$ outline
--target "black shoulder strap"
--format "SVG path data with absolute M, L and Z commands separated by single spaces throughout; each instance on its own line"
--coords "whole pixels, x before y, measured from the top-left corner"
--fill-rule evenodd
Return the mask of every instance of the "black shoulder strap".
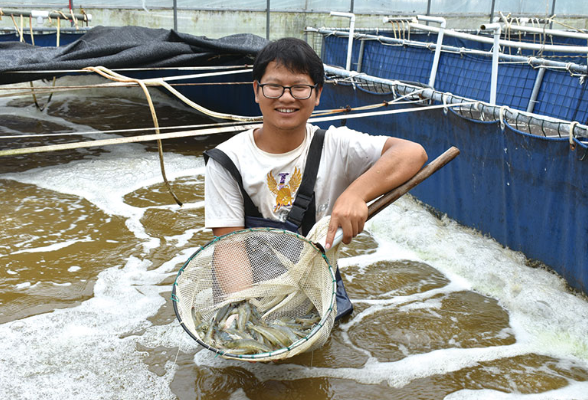
M 315 132 L 312 140 L 307 158 L 301 185 L 298 190 L 293 206 L 287 218 L 291 222 L 302 228 L 303 234 L 306 235 L 312 226 L 316 222 L 314 198 L 314 189 L 321 157 L 325 134 L 326 130 L 320 129 Z
M 222 151 L 216 148 L 204 152 L 205 163 L 207 163 L 209 158 L 212 158 L 222 166 L 232 175 L 239 186 L 241 192 L 244 200 L 244 209 L 245 215 L 262 218 L 261 214 L 245 190 L 243 186 L 242 176 L 232 160 Z
M 315 132 L 311 143 L 308 154 L 301 185 L 298 190 L 291 211 L 286 219 L 302 229 L 302 232 L 305 236 L 315 223 L 316 215 L 314 200 L 314 190 L 324 142 L 325 130 L 320 129 Z M 205 163 L 210 157 L 222 166 L 234 177 L 241 191 L 244 201 L 244 210 L 246 216 L 263 218 L 261 214 L 245 190 L 243 186 L 242 176 L 233 162 L 225 153 L 215 148 L 204 152 Z

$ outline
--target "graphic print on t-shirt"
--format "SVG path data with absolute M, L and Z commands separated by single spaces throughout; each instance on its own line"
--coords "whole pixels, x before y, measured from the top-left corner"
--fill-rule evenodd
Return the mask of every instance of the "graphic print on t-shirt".
M 292 205 L 294 194 L 300 185 L 301 183 L 302 175 L 299 169 L 296 166 L 287 184 L 286 183 L 287 177 L 291 174 L 283 172 L 278 174 L 279 183 L 270 171 L 267 175 L 267 184 L 270 191 L 276 195 L 276 204 L 273 211 L 276 212 L 282 207 L 288 206 Z

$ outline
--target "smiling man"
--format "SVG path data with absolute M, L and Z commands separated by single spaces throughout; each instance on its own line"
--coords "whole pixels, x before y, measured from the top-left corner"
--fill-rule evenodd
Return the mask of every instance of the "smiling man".
M 307 123 L 314 109 L 319 104 L 324 82 L 324 70 L 322 61 L 305 41 L 293 38 L 285 38 L 270 43 L 257 54 L 253 69 L 253 89 L 263 117 L 263 123 L 261 128 L 240 133 L 205 154 L 207 161 L 205 188 L 206 225 L 217 236 L 250 227 L 274 227 L 296 231 L 306 235 L 315 222 L 327 215 L 332 215 L 326 242 L 327 249 L 331 244 L 338 227 L 343 229 L 343 242 L 347 243 L 362 231 L 368 215 L 367 203 L 411 178 L 428 159 L 421 145 L 405 140 L 388 136 L 375 136 L 351 130 L 345 127 L 331 127 L 325 131 Z M 337 319 L 352 312 L 352 306 L 345 292 L 340 275 L 337 270 Z

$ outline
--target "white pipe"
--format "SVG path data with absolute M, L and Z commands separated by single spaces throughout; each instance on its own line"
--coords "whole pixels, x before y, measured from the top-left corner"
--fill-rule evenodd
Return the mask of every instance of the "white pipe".
M 588 51 L 588 47 L 584 46 L 570 46 L 550 45 L 546 45 L 523 42 L 518 42 L 500 39 L 499 44 L 502 46 L 511 47 L 530 50 L 575 53 L 586 54 Z M 471 40 L 479 42 L 493 44 L 494 40 L 490 38 L 459 32 L 449 29 L 445 29 L 445 35 Z M 439 33 L 440 29 L 438 28 L 416 23 L 410 23 L 409 25 L 414 28 L 432 32 Z
M 500 53 L 500 38 L 502 25 L 498 23 L 493 23 L 486 25 L 481 25 L 480 29 L 484 30 L 488 29 L 494 31 L 494 42 L 493 49 L 492 66 L 491 79 L 490 102 L 491 106 L 496 104 L 497 82 L 498 68 Z
M 55 12 L 51 12 L 35 10 L 29 11 L 23 11 L 11 9 L 2 9 L 3 15 L 21 15 L 24 17 L 30 16 L 34 18 L 49 18 L 47 17 L 56 18 L 63 18 L 62 14 Z M 73 14 L 76 19 L 84 21 L 92 21 L 92 14 Z M 64 13 L 64 14 L 68 20 L 71 16 L 71 14 Z
M 417 15 L 417 20 L 419 20 L 431 22 L 435 22 L 441 24 L 441 28 L 445 28 L 446 24 L 446 19 L 442 17 L 437 17 L 421 15 Z
M 396 22 L 416 22 L 416 18 L 414 17 L 384 17 L 383 19 L 383 23 L 386 23 L 391 22 L 389 23 Z
M 399 93 L 416 92 L 420 98 L 430 99 L 440 102 L 444 101 L 445 93 L 439 92 L 433 89 L 420 87 L 410 83 L 371 76 L 365 74 L 361 74 L 361 78 L 366 81 L 380 84 L 394 86 Z M 543 128 L 552 129 L 556 131 L 563 125 L 570 124 L 570 121 L 559 119 L 544 115 L 529 113 L 508 107 L 508 110 L 518 118 L 520 117 L 522 123 L 529 123 L 533 119 L 542 121 L 541 125 Z M 501 107 L 482 102 L 472 99 L 455 95 L 451 95 L 447 101 L 452 104 L 461 104 L 468 102 L 480 103 L 480 107 L 487 109 L 494 117 L 498 118 Z M 324 64 L 325 72 L 330 75 L 340 76 L 344 78 L 357 76 L 357 73 L 345 71 L 343 69 L 330 66 Z M 588 126 L 582 125 L 584 132 L 588 131 Z
M 435 17 L 419 15 L 417 18 L 419 20 L 433 22 L 440 24 L 440 28 L 437 39 L 437 44 L 434 57 L 433 64 L 431 68 L 429 83 L 429 86 L 434 87 L 440 56 L 443 39 L 444 34 L 446 26 L 446 19 L 442 17 Z
M 519 31 L 531 33 L 535 33 L 564 37 L 575 38 L 588 40 L 588 34 L 584 33 L 559 30 L 549 29 L 545 29 L 515 24 L 510 23 L 506 23 L 502 28 L 507 29 L 514 31 Z
M 331 12 L 330 15 L 333 16 L 338 16 L 343 17 L 350 18 L 349 38 L 348 43 L 348 47 L 346 65 L 346 71 L 350 71 L 351 66 L 352 50 L 354 33 L 355 23 L 355 16 L 353 13 L 335 12 Z

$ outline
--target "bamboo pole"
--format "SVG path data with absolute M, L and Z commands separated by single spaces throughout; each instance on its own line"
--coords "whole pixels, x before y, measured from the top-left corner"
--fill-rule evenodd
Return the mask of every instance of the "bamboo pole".
M 200 130 L 194 130 L 179 132 L 174 132 L 154 134 L 138 136 L 98 140 L 61 144 L 15 149 L 0 150 L 0 156 L 8 156 L 65 150 L 100 146 L 151 141 L 156 141 L 160 139 L 166 139 L 197 136 L 203 136 L 220 133 L 237 132 L 262 126 L 257 124 L 255 125 L 249 125 L 233 126 L 221 128 L 212 128 Z

